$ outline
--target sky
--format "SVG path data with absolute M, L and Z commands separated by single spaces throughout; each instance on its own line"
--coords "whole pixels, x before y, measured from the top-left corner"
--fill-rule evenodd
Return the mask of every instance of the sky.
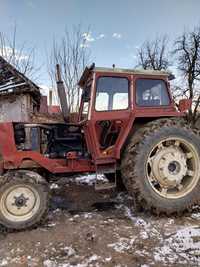
M 0 31 L 10 35 L 12 34 L 14 25 L 17 24 L 17 37 L 18 45 L 25 42 L 29 47 L 35 47 L 36 53 L 36 64 L 42 67 L 39 83 L 48 86 L 50 82 L 47 72 L 46 62 L 47 60 L 47 51 L 50 51 L 54 38 L 59 41 L 62 37 L 66 26 L 69 30 L 80 23 L 84 33 L 90 27 L 90 34 L 87 36 L 89 49 L 91 50 L 91 60 L 98 66 L 102 66 L 111 67 L 113 63 L 118 67 L 133 68 L 136 64 L 136 60 L 135 55 L 138 48 L 145 40 L 150 39 L 166 34 L 168 35 L 170 40 L 174 40 L 178 36 L 185 30 L 189 30 L 200 24 L 200 0 L 98 0 L 0 0 Z

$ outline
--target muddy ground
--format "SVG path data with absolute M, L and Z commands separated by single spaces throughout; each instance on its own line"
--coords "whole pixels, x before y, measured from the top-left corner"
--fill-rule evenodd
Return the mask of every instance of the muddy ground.
M 130 207 L 130 200 L 126 192 L 118 192 L 96 193 L 92 185 L 93 181 L 93 177 L 88 177 L 77 178 L 76 182 L 69 182 L 62 186 L 55 184 L 52 187 L 52 197 L 48 219 L 45 224 L 34 230 L 0 235 L 0 266 L 19 267 L 27 266 L 62 267 L 99 267 L 104 266 L 109 267 L 114 266 L 119 267 L 132 266 L 130 267 L 139 266 L 143 267 L 154 266 L 200 266 L 200 212 L 197 207 L 192 214 L 187 214 L 181 218 L 157 218 L 148 214 L 131 212 Z

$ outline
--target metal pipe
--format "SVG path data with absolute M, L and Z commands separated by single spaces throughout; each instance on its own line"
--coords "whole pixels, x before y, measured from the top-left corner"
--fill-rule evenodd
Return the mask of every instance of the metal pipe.
M 52 104 L 53 100 L 52 102 L 53 96 L 53 92 L 50 88 L 49 93 L 49 106 L 52 106 Z
M 56 66 L 56 74 L 57 90 L 60 103 L 61 107 L 62 114 L 65 121 L 68 122 L 69 120 L 69 110 L 67 98 L 65 88 L 63 81 L 61 77 L 61 71 L 60 66 L 58 63 Z

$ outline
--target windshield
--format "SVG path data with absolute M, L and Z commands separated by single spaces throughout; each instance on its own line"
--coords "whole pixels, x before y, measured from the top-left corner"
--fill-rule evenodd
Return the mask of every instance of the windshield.
M 121 77 L 100 77 L 97 82 L 96 97 L 95 109 L 98 111 L 103 111 L 120 110 L 127 109 L 129 100 L 128 99 L 129 83 L 127 78 Z

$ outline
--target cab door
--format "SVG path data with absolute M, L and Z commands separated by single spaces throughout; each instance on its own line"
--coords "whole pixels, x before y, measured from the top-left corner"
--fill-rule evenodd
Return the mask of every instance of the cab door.
M 130 129 L 130 125 L 132 125 L 133 117 L 133 113 L 131 112 L 133 104 L 131 100 L 132 98 L 132 76 L 128 74 L 121 75 L 112 73 L 95 73 L 93 79 L 94 80 L 91 97 L 91 102 L 87 124 L 86 129 L 88 137 L 89 149 L 93 159 L 98 160 L 117 158 L 120 158 L 120 150 L 125 141 Z

